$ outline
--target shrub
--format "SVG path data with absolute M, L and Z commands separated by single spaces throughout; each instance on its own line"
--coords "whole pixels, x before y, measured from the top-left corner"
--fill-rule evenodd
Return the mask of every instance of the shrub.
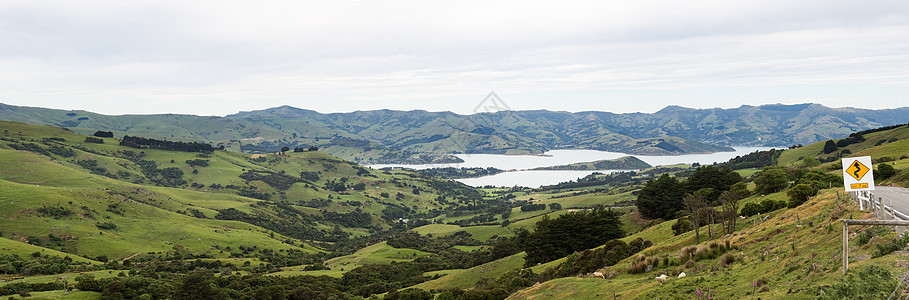
M 893 176 L 896 172 L 892 165 L 887 164 L 885 163 L 881 163 L 882 164 L 879 164 L 876 173 L 875 171 L 875 175 L 878 179 L 882 180 L 887 179 Z
M 646 255 L 640 254 L 632 260 L 630 265 L 626 271 L 630 274 L 636 274 L 645 273 L 647 266 L 647 259 Z
M 209 160 L 199 159 L 194 159 L 190 160 L 187 160 L 184 162 L 190 166 L 194 166 L 207 167 L 209 162 Z
M 93 137 L 86 137 L 85 140 L 86 143 L 94 143 L 103 144 L 104 142 L 104 140 L 99 138 Z
M 865 230 L 858 234 L 856 241 L 859 246 L 863 246 L 869 242 L 872 237 L 885 235 L 889 230 L 888 228 L 879 225 L 875 225 Z
M 688 261 L 694 257 L 696 252 L 697 252 L 698 248 L 697 246 L 686 246 L 679 250 L 678 258 L 681 263 L 684 263 Z
M 727 252 L 720 257 L 721 262 L 726 265 L 730 265 L 734 263 L 736 259 L 735 255 L 733 253 L 729 252 Z
M 112 132 L 110 131 L 96 131 L 93 135 L 96 137 L 108 137 L 112 138 L 114 136 Z
M 744 205 L 740 214 L 746 217 L 750 217 L 758 214 L 762 214 L 772 212 L 781 208 L 787 208 L 787 203 L 781 200 L 777 201 L 770 199 L 764 199 L 759 203 L 751 202 Z
M 877 249 L 872 253 L 872 258 L 880 257 L 894 252 L 902 249 L 906 247 L 907 243 L 909 243 L 909 233 L 902 234 L 903 235 L 883 243 L 876 245 Z
M 798 184 L 787 191 L 787 195 L 791 198 L 788 207 L 793 208 L 798 206 L 807 201 L 808 198 L 813 196 L 817 194 L 819 190 L 812 185 L 808 184 Z
M 689 222 L 687 218 L 680 218 L 675 221 L 677 222 L 670 227 L 673 231 L 674 235 L 679 235 L 686 232 L 690 231 L 691 229 L 690 220 Z M 744 214 L 744 210 L 743 208 L 743 212 Z
M 117 230 L 118 228 L 119 227 L 115 224 L 111 222 L 107 221 L 108 222 L 98 223 L 95 224 L 97 228 L 104 230 Z
M 826 288 L 820 288 L 818 298 L 821 299 L 883 299 L 887 298 L 897 285 L 896 279 L 887 269 L 873 264 L 853 272 L 848 273 L 845 277 L 841 277 L 839 281 Z

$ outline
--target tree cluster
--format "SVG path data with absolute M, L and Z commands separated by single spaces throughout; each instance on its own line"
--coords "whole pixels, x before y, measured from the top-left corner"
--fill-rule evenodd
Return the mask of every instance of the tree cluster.
M 198 152 L 209 153 L 214 151 L 214 147 L 211 145 L 206 143 L 192 142 L 168 141 L 127 135 L 121 139 L 120 145 L 140 149 L 145 149 L 143 148 L 189 152 Z
M 555 219 L 544 216 L 535 224 L 533 232 L 524 237 L 519 237 L 522 250 L 527 252 L 526 265 L 530 266 L 560 258 L 577 251 L 588 249 L 601 245 L 610 240 L 624 237 L 625 233 L 618 213 L 602 207 L 597 207 L 591 210 L 567 213 Z
M 98 137 L 106 137 L 110 138 L 114 137 L 113 133 L 110 131 L 99 131 L 101 130 L 94 132 L 93 136 Z

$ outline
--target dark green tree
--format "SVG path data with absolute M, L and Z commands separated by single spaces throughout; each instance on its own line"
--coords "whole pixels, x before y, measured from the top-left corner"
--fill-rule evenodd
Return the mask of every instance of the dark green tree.
M 597 207 L 588 211 L 574 212 L 562 215 L 556 219 L 551 219 L 546 215 L 536 224 L 534 232 L 527 237 L 523 248 L 527 253 L 525 265 L 529 266 L 558 259 L 574 252 L 599 246 L 610 240 L 623 237 L 625 235 L 618 213 L 612 211 L 602 207 Z
M 183 278 L 182 283 L 177 289 L 173 299 L 219 299 L 223 298 L 212 286 L 213 277 L 211 273 L 201 271 L 199 272 L 195 272 L 188 274 Z
M 790 198 L 789 206 L 790 208 L 798 206 L 807 201 L 808 198 L 813 196 L 818 193 L 818 189 L 812 185 L 802 183 L 804 184 L 798 184 L 791 188 L 787 192 L 787 194 Z
M 638 194 L 636 205 L 643 216 L 654 219 L 661 218 L 666 220 L 671 219 L 675 219 L 676 213 L 684 209 L 684 205 L 681 200 L 684 194 L 684 187 L 677 179 L 666 174 L 662 174 L 658 179 L 648 181 Z
M 696 169 L 688 178 L 684 183 L 686 192 L 691 193 L 707 188 L 712 189 L 708 195 L 705 195 L 705 201 L 711 205 L 716 204 L 721 193 L 728 190 L 734 184 L 742 181 L 741 176 L 728 167 L 718 168 L 714 166 L 703 166 Z
M 838 149 L 837 143 L 832 140 L 827 140 L 823 148 L 823 153 L 825 154 L 829 154 L 837 151 Z
M 891 165 L 884 163 L 879 163 L 878 166 L 876 173 L 874 175 L 878 178 L 876 179 L 882 180 L 887 179 L 893 176 L 896 172 L 892 165 Z
M 788 187 L 790 179 L 789 172 L 783 167 L 765 167 L 759 172 L 755 174 L 756 193 L 767 194 L 778 192 Z

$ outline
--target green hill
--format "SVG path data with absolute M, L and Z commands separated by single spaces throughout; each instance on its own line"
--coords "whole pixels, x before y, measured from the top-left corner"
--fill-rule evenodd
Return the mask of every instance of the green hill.
M 123 143 L 123 138 L 92 138 L 58 127 L 0 121 L 0 266 L 3 296 L 28 288 L 41 296 L 63 288 L 56 279 L 60 275 L 79 277 L 83 297 L 154 294 L 167 299 L 208 286 L 210 293 L 235 298 L 278 293 L 323 297 L 365 297 L 387 293 L 392 298 L 422 289 L 436 294 L 522 298 L 588 298 L 615 295 L 622 298 L 692 298 L 697 289 L 711 288 L 711 295 L 720 298 L 804 298 L 855 290 L 843 284 L 838 258 L 843 218 L 869 218 L 868 214 L 835 197 L 834 189 L 826 189 L 803 204 L 740 220 L 734 233 L 707 238 L 708 226 L 700 228 L 704 241 L 696 246 L 693 232 L 674 233 L 675 220 L 647 220 L 635 209 L 635 199 L 646 182 L 665 173 L 684 178 L 700 171 L 687 165 L 612 174 L 594 174 L 578 180 L 539 188 L 475 188 L 402 170 L 371 170 L 317 150 L 253 155 L 203 147 L 163 138 L 146 145 Z M 583 214 L 599 205 L 621 216 L 625 245 L 635 244 L 632 256 L 593 268 L 611 279 L 591 278 L 589 272 L 571 273 L 580 258 L 607 252 L 583 251 L 532 267 L 524 264 L 535 256 L 508 243 L 530 235 L 541 221 Z M 902 252 L 877 256 L 874 252 L 895 247 L 896 235 L 882 228 L 855 227 L 849 273 L 862 281 L 889 282 L 899 271 L 896 262 L 907 258 Z M 871 155 L 877 163 L 895 165 L 895 175 L 882 183 L 909 184 L 909 144 L 909 127 L 898 126 L 865 132 L 840 148 L 857 155 Z M 739 158 L 741 165 L 761 166 L 766 161 L 777 162 L 796 180 L 806 174 L 838 174 L 840 152 L 822 153 L 825 142 L 777 153 Z M 785 190 L 781 192 L 750 195 L 738 207 L 790 200 Z M 673 277 L 661 286 L 652 278 L 663 273 Z M 642 262 L 653 266 L 650 272 L 637 272 Z M 758 178 L 758 170 L 739 170 Z M 869 280 L 883 272 L 890 272 L 881 280 Z M 674 277 L 684 270 L 689 277 Z
M 633 156 L 627 156 L 616 159 L 608 160 L 603 160 L 565 165 L 535 168 L 534 170 L 640 170 L 652 167 L 651 165 Z
M 644 257 L 656 257 L 659 264 L 654 267 L 654 271 L 643 274 L 630 274 L 626 271 L 637 258 L 629 258 L 613 267 L 609 267 L 599 270 L 604 274 L 614 274 L 614 278 L 607 280 L 596 278 L 572 277 L 556 279 L 511 295 L 512 299 L 554 299 L 599 297 L 616 295 L 621 298 L 651 298 L 686 299 L 694 296 L 697 289 L 705 293 L 710 288 L 712 297 L 743 299 L 770 298 L 813 298 L 820 290 L 842 281 L 842 227 L 839 218 L 866 218 L 871 216 L 857 211 L 835 198 L 833 191 L 829 190 L 800 208 L 774 212 L 768 220 L 755 225 L 751 219 L 745 220 L 736 235 L 702 243 L 698 246 L 709 250 L 712 244 L 723 245 L 728 242 L 733 246 L 732 250 L 724 251 L 731 262 L 723 262 L 723 257 L 698 259 L 693 263 L 683 264 L 679 257 L 681 248 L 694 244 L 692 232 L 673 237 L 669 226 L 655 226 L 638 235 L 665 235 L 666 230 L 671 238 L 664 240 L 654 240 L 655 244 L 643 252 Z M 868 258 L 876 248 L 867 244 L 861 245 L 853 239 L 850 250 L 850 274 L 871 266 L 880 266 L 890 271 L 893 276 L 903 271 L 894 262 L 907 259 L 907 254 L 888 255 L 878 258 Z M 665 273 L 671 278 L 661 286 L 653 278 Z M 687 278 L 677 278 L 680 272 L 686 272 Z M 862 232 L 862 228 L 851 228 L 852 232 Z
M 92 258 L 99 256 L 122 259 L 136 255 L 183 255 L 225 258 L 239 253 L 238 248 L 255 246 L 278 252 L 319 253 L 312 243 L 323 249 L 338 241 L 367 236 L 399 226 L 399 219 L 411 219 L 414 224 L 432 210 L 439 211 L 478 200 L 480 194 L 469 187 L 454 182 L 436 180 L 404 171 L 376 171 L 364 168 L 318 151 L 294 152 L 255 156 L 227 151 L 191 152 L 147 148 L 137 149 L 120 145 L 117 138 L 100 138 L 104 143 L 87 142 L 87 137 L 59 127 L 30 125 L 1 121 L 0 127 L 0 184 L 4 191 L 0 197 L 3 206 L 0 230 L 4 237 Z

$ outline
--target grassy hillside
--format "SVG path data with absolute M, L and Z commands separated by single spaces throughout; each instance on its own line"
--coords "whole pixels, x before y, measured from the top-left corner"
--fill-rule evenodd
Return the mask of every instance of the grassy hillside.
M 447 275 L 440 278 L 422 283 L 413 287 L 426 290 L 437 289 L 449 289 L 453 288 L 466 289 L 471 288 L 481 280 L 486 279 L 495 279 L 509 271 L 520 269 L 524 263 L 524 253 L 520 253 L 465 270 L 457 270 Z
M 404 111 L 385 110 L 327 114 L 285 106 L 221 117 L 180 115 L 143 115 L 109 116 L 83 111 L 69 111 L 15 106 L 0 104 L 0 119 L 66 127 L 85 135 L 101 129 L 111 131 L 117 136 L 136 135 L 183 140 L 202 140 L 225 146 L 230 150 L 254 153 L 268 153 L 286 146 L 291 148 L 317 146 L 334 155 L 363 163 L 420 163 L 457 161 L 450 153 L 539 154 L 549 149 L 564 148 L 598 149 L 637 154 L 654 154 L 661 155 L 726 151 L 731 148 L 708 144 L 692 139 L 680 138 L 679 134 L 691 135 L 685 127 L 679 132 L 667 133 L 668 124 L 654 124 L 653 115 L 618 115 L 594 112 L 573 113 L 539 111 L 507 112 L 463 116 L 448 112 Z M 691 120 L 678 120 L 687 123 Z
M 102 143 L 59 127 L 0 122 L 0 207 L 0 250 L 17 255 L 22 263 L 59 264 L 59 256 L 83 263 L 61 274 L 87 273 L 102 283 L 84 289 L 110 295 L 115 282 L 137 286 L 136 291 L 153 284 L 170 286 L 169 298 L 191 280 L 209 281 L 211 287 L 238 298 L 267 292 L 217 284 L 215 278 L 228 277 L 231 282 L 269 282 L 289 287 L 320 286 L 294 292 L 333 297 L 405 292 L 408 287 L 434 291 L 454 289 L 505 296 L 501 291 L 516 291 L 511 298 L 589 298 L 613 295 L 622 298 L 687 298 L 708 287 L 717 298 L 808 298 L 839 284 L 840 218 L 869 218 L 850 204 L 837 200 L 831 188 L 799 206 L 740 220 L 734 235 L 720 235 L 684 251 L 696 242 L 692 232 L 673 234 L 674 221 L 647 220 L 635 209 L 634 202 L 643 183 L 665 172 L 684 178 L 696 170 L 687 165 L 647 169 L 637 172 L 592 175 L 572 182 L 538 188 L 492 188 L 478 189 L 401 170 L 371 170 L 320 151 L 307 151 L 253 155 L 221 150 L 194 152 L 121 146 L 118 138 L 101 138 Z M 543 218 L 555 219 L 569 213 L 589 210 L 598 205 L 620 213 L 626 236 L 620 240 L 630 245 L 639 238 L 654 243 L 638 254 L 598 270 L 611 279 L 588 278 L 587 273 L 554 279 L 535 277 L 576 259 L 570 256 L 522 269 L 534 251 L 510 248 L 506 237 L 522 236 Z M 864 139 L 843 147 L 856 155 L 871 155 L 876 161 L 891 164 L 898 170 L 888 183 L 903 183 L 909 161 L 906 129 L 901 127 L 864 133 Z M 906 258 L 902 253 L 870 257 L 897 236 L 884 230 L 856 227 L 851 259 L 856 275 L 867 266 L 883 266 L 896 275 L 896 260 Z M 822 144 L 784 151 L 777 159 L 793 174 L 814 170 L 838 175 L 838 161 L 819 154 Z M 44 295 L 57 277 L 38 272 L 17 280 Z M 767 200 L 789 200 L 786 191 L 744 198 L 738 207 Z M 658 285 L 652 277 L 664 273 L 673 277 L 684 270 L 689 276 Z M 643 274 L 633 270 L 648 258 L 654 269 Z M 689 251 L 702 253 L 689 262 L 680 253 Z M 0 269 L 7 270 L 13 263 L 0 262 Z M 702 227 L 701 239 L 707 239 L 708 227 Z M 33 271 L 16 267 L 20 275 Z M 542 284 L 521 290 L 539 280 Z M 754 169 L 741 172 L 756 176 Z M 506 281 L 502 276 L 521 277 Z M 95 297 L 100 294 L 74 294 Z
M 909 156 L 909 125 L 905 125 L 889 130 L 879 131 L 861 135 L 864 139 L 863 141 L 851 143 L 843 147 L 837 147 L 835 151 L 827 154 L 823 153 L 824 146 L 827 141 L 821 141 L 796 149 L 785 151 L 779 158 L 779 165 L 788 165 L 793 164 L 806 157 L 814 157 L 821 161 L 825 160 L 836 159 L 843 156 L 871 156 L 875 158 L 888 157 L 897 159 L 903 156 Z M 835 139 L 831 141 L 837 142 L 843 139 Z
M 254 156 L 235 152 L 217 151 L 210 153 L 171 151 L 155 149 L 136 149 L 118 145 L 118 139 L 104 138 L 102 144 L 85 142 L 86 137 L 58 127 L 28 125 L 12 122 L 0 122 L 0 128 L 5 132 L 0 148 L 12 153 L 0 161 L 3 178 L 15 182 L 64 187 L 85 187 L 101 185 L 107 187 L 140 186 L 145 197 L 166 198 L 166 201 L 153 201 L 157 207 L 187 214 L 196 213 L 212 219 L 221 210 L 232 208 L 245 213 L 279 215 L 281 210 L 294 209 L 300 219 L 313 219 L 306 216 L 320 216 L 322 220 L 311 220 L 309 228 L 322 232 L 300 238 L 316 238 L 326 235 L 328 230 L 338 224 L 347 235 L 362 235 L 371 229 L 376 230 L 389 229 L 398 218 L 409 219 L 419 211 L 442 210 L 480 197 L 471 188 L 454 182 L 436 180 L 403 171 L 373 171 L 317 151 L 293 152 Z M 15 149 L 40 154 L 23 157 Z M 278 203 L 289 206 L 272 206 Z
M 535 168 L 535 170 L 638 170 L 650 168 L 652 166 L 641 160 L 633 156 L 628 156 L 610 160 L 601 160 L 597 161 L 555 166 Z
M 509 298 L 518 299 L 547 299 L 586 298 L 616 295 L 621 298 L 642 298 L 685 299 L 695 296 L 695 290 L 699 288 L 705 292 L 710 287 L 712 297 L 743 299 L 770 298 L 805 298 L 814 296 L 819 288 L 836 283 L 842 276 L 842 231 L 841 218 L 867 218 L 871 215 L 854 210 L 854 206 L 836 199 L 831 189 L 798 208 L 771 213 L 768 220 L 754 225 L 751 219 L 743 220 L 736 235 L 704 242 L 698 246 L 709 248 L 712 243 L 724 244 L 728 241 L 734 248 L 728 251 L 732 262 L 724 263 L 722 258 L 705 259 L 689 264 L 679 264 L 680 248 L 694 244 L 693 232 L 674 237 L 667 223 L 652 227 L 628 238 L 641 237 L 654 240 L 654 245 L 643 252 L 646 257 L 658 257 L 660 262 L 653 271 L 645 274 L 628 274 L 627 270 L 636 258 L 629 258 L 615 266 L 599 270 L 605 274 L 614 274 L 615 278 L 609 280 L 573 277 L 556 279 L 514 294 Z M 903 271 L 893 262 L 906 259 L 907 254 L 895 254 L 873 259 L 869 258 L 875 248 L 873 244 L 883 243 L 883 239 L 860 246 L 853 236 L 850 251 L 850 273 L 872 264 L 884 267 L 895 273 Z M 662 286 L 652 278 L 665 273 L 672 278 Z M 854 234 L 868 228 L 854 227 L 849 230 Z M 675 278 L 681 271 L 689 275 L 684 278 Z

